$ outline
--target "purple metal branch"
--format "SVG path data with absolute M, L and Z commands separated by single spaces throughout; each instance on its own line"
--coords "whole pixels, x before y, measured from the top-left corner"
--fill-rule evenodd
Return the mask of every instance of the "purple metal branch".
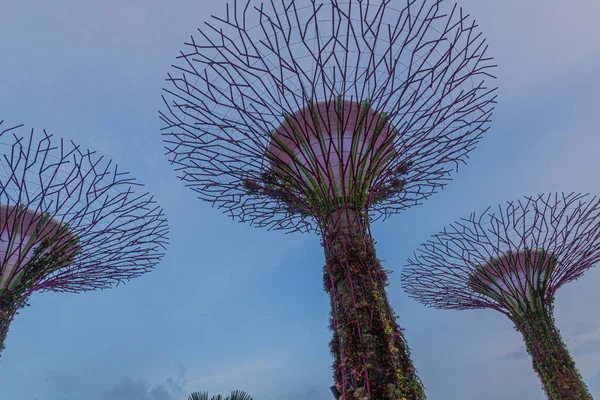
M 600 261 L 600 199 L 584 194 L 561 194 L 557 193 L 526 198 L 501 206 L 495 211 L 489 208 L 479 215 L 474 214 L 455 223 L 423 244 L 405 266 L 402 277 L 405 290 L 409 295 L 425 305 L 443 309 L 461 309 L 492 308 L 509 315 L 507 301 L 518 295 L 526 295 L 527 285 L 519 285 L 516 279 L 502 284 L 517 292 L 513 297 L 504 292 L 501 298 L 490 298 L 476 289 L 472 281 L 479 268 L 494 260 L 497 265 L 496 269 L 503 268 L 497 260 L 509 254 L 515 262 L 515 254 L 526 249 L 542 249 L 552 256 L 552 269 L 543 262 L 532 270 L 544 270 L 544 286 L 533 286 L 544 291 L 544 297 L 550 301 L 560 286 L 578 278 L 589 268 Z M 517 263 L 511 267 L 515 276 L 521 266 Z
M 168 226 L 162 210 L 149 194 L 136 191 L 141 186 L 109 160 L 74 144 L 55 140 L 47 132 L 25 135 L 20 134 L 18 126 L 0 131 L 0 227 L 3 242 L 13 244 L 13 252 L 7 253 L 5 248 L 0 255 L 0 276 L 6 280 L 15 279 L 28 268 L 23 261 L 7 277 L 10 257 L 18 257 L 18 252 L 25 250 L 25 244 L 17 245 L 21 239 L 15 237 L 40 228 L 43 218 L 52 220 L 51 224 L 63 226 L 67 233 L 61 233 L 57 230 L 43 238 L 52 242 L 60 239 L 61 235 L 76 239 L 77 253 L 70 264 L 57 269 L 48 267 L 27 289 L 28 293 L 35 291 L 76 292 L 107 288 L 123 283 L 152 269 L 162 258 L 168 242 Z M 18 213 L 19 209 L 27 211 L 27 215 Z M 34 247 L 40 245 L 41 236 Z
M 186 45 L 168 77 L 169 86 L 164 91 L 165 110 L 159 113 L 164 123 L 166 149 L 182 180 L 203 199 L 223 209 L 233 218 L 259 226 L 290 231 L 320 230 L 313 218 L 319 212 L 306 202 L 302 177 L 289 175 L 289 183 L 295 190 L 275 184 L 278 195 L 264 188 L 265 175 L 281 166 L 282 162 L 267 156 L 272 133 L 286 121 L 285 115 L 291 115 L 294 122 L 304 125 L 304 133 L 315 129 L 305 124 L 306 114 L 296 113 L 312 103 L 324 105 L 332 111 L 338 98 L 356 104 L 364 100 L 377 115 L 386 114 L 388 123 L 396 133 L 392 140 L 395 153 L 386 165 L 385 172 L 373 177 L 368 187 L 369 197 L 365 205 L 372 221 L 417 204 L 438 190 L 474 147 L 487 128 L 495 100 L 495 90 L 485 84 L 492 66 L 485 42 L 473 21 L 456 6 L 443 13 L 443 1 L 407 1 L 400 7 L 389 1 L 313 1 L 304 6 L 296 1 L 282 1 L 254 5 L 250 2 L 227 4 L 225 17 L 213 16 Z M 400 184 L 393 185 L 399 180 L 396 170 L 404 170 Z M 328 113 L 320 110 L 319 116 L 323 121 Z M 371 129 L 377 124 L 377 119 L 370 119 Z M 324 181 L 334 179 L 328 174 Z

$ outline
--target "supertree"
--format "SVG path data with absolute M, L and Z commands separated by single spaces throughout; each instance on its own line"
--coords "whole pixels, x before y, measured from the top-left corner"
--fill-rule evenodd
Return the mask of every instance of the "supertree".
M 135 193 L 135 186 L 141 186 L 118 169 L 117 165 L 88 150 L 83 150 L 72 142 L 57 141 L 44 130 L 42 135 L 33 130 L 22 136 L 19 131 L 22 125 L 3 130 L 0 122 L 0 352 L 4 347 L 4 341 L 14 316 L 26 305 L 31 294 L 36 291 L 77 292 L 108 288 L 123 283 L 152 269 L 162 258 L 167 244 L 168 226 L 162 210 L 148 193 Z
M 555 325 L 553 313 L 555 291 L 564 284 L 578 278 L 600 260 L 600 199 L 580 194 L 555 194 L 531 196 L 499 207 L 496 213 L 488 209 L 478 216 L 474 213 L 468 218 L 455 223 L 422 245 L 409 261 L 402 274 L 403 284 L 409 295 L 427 306 L 443 309 L 468 309 L 491 308 L 507 316 L 522 335 L 535 370 L 549 399 L 592 399 Z
M 495 100 L 495 89 L 485 86 L 492 60 L 486 56 L 487 45 L 473 22 L 455 5 L 444 14 L 442 1 L 373 2 L 368 0 L 344 2 L 335 0 L 313 1 L 280 0 L 262 3 L 227 4 L 224 17 L 213 16 L 180 53 L 163 94 L 165 110 L 160 113 L 167 152 L 184 182 L 203 199 L 226 211 L 232 218 L 258 226 L 287 231 L 318 232 L 325 250 L 324 287 L 330 296 L 334 380 L 340 399 L 425 399 L 405 339 L 384 291 L 388 279 L 376 256 L 369 223 L 417 204 L 440 188 L 486 131 Z

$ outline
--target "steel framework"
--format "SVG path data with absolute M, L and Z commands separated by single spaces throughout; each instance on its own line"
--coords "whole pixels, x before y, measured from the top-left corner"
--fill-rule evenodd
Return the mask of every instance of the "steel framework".
M 474 214 L 455 223 L 422 245 L 405 267 L 402 276 L 404 287 L 409 296 L 428 306 L 443 309 L 467 309 L 490 308 L 505 314 L 523 336 L 534 367 L 542 382 L 545 391 L 550 399 L 592 399 L 553 321 L 553 303 L 556 290 L 564 284 L 578 278 L 600 260 L 600 199 L 584 194 L 560 194 L 556 193 L 525 198 L 499 207 L 496 212 L 489 208 L 479 215 Z
M 29 297 L 34 291 L 80 292 L 106 288 L 123 283 L 152 269 L 162 258 L 168 242 L 168 226 L 162 210 L 148 193 L 136 193 L 136 188 L 141 186 L 118 169 L 117 165 L 88 150 L 83 150 L 72 142 L 57 141 L 45 131 L 41 134 L 31 130 L 29 135 L 19 133 L 22 125 L 4 129 L 0 120 L 0 344 L 2 349 L 11 322 L 19 309 L 26 305 Z
M 227 4 L 225 16 L 213 16 L 180 53 L 163 94 L 165 109 L 160 112 L 168 156 L 187 186 L 237 220 L 258 226 L 287 231 L 316 232 L 322 236 L 326 257 L 324 285 L 331 298 L 335 382 L 343 399 L 423 399 L 424 395 L 403 336 L 385 294 L 387 275 L 376 258 L 369 223 L 420 203 L 442 186 L 487 130 L 495 100 L 495 89 L 485 85 L 493 65 L 476 24 L 457 7 L 446 7 L 443 1 L 306 1 L 281 0 L 262 3 Z

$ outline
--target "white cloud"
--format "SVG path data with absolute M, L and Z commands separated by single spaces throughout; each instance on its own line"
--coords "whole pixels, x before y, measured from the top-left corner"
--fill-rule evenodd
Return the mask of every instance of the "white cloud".
M 600 25 L 597 18 L 600 13 L 600 0 L 577 0 L 568 2 L 557 0 L 507 0 L 495 2 L 484 2 L 468 0 L 459 4 L 478 21 L 481 30 L 490 44 L 490 54 L 495 58 L 499 65 L 497 72 L 500 78 L 502 101 L 513 101 L 515 95 L 530 93 L 533 88 L 538 88 L 570 73 L 574 66 L 588 61 L 600 53 Z

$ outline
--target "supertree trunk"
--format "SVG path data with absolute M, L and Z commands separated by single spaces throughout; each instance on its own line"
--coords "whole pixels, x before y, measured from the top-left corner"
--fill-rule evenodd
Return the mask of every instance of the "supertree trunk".
M 423 388 L 410 358 L 410 351 L 386 295 L 387 276 L 376 256 L 373 240 L 367 227 L 359 223 L 360 228 L 329 230 L 324 239 L 326 262 L 324 269 L 324 288 L 329 294 L 332 307 L 330 325 L 333 335 L 330 345 L 334 360 L 333 366 L 336 385 L 341 395 L 340 400 L 420 400 L 425 399 Z
M 20 296 L 11 292 L 5 291 L 0 297 L 0 357 L 2 356 L 2 352 L 5 347 L 4 343 L 8 333 L 10 325 L 13 319 L 18 313 L 19 309 L 26 305 L 27 296 Z
M 516 329 L 523 335 L 527 350 L 532 359 L 533 368 L 537 373 L 549 400 L 592 400 L 591 396 L 586 385 L 583 381 L 567 348 L 562 339 L 559 331 L 555 325 L 552 308 L 541 308 L 523 313 L 521 317 L 513 319 Z
M 52 252 L 44 254 L 49 244 L 47 239 L 33 251 L 32 259 L 24 266 L 20 281 L 8 288 L 0 289 L 0 356 L 5 347 L 4 344 L 6 338 L 12 321 L 19 312 L 20 309 L 28 305 L 28 299 L 31 294 L 33 285 L 43 274 L 48 265 L 58 265 L 66 260 L 64 249 L 59 248 Z

